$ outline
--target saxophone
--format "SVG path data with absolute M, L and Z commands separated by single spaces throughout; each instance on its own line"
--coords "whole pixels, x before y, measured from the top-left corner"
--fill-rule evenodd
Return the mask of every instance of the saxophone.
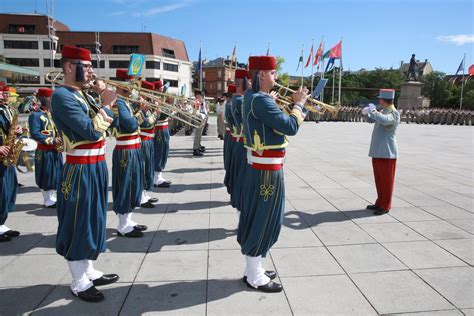
M 8 152 L 7 156 L 2 158 L 2 163 L 6 166 L 16 165 L 19 157 L 22 151 L 24 144 L 21 140 L 16 138 L 15 128 L 18 124 L 19 112 L 15 111 L 11 122 L 9 131 L 5 141 L 3 145 L 10 147 L 9 154 Z

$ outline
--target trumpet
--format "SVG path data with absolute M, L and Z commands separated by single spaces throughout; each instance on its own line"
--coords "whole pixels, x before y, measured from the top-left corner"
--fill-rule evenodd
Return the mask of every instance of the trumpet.
M 333 118 L 337 116 L 340 106 L 336 106 L 330 105 L 315 99 L 316 98 L 309 97 L 303 106 L 309 111 L 321 115 L 326 112 L 330 113 Z M 290 113 L 289 112 L 290 107 L 293 102 L 292 97 L 287 93 L 295 93 L 296 91 L 282 85 L 278 83 L 274 83 L 278 96 L 276 101 L 281 105 L 281 109 L 286 113 Z
M 134 103 L 140 102 L 153 109 L 161 112 L 169 116 L 193 127 L 198 128 L 205 122 L 199 117 L 182 110 L 178 107 L 170 104 L 166 102 L 166 98 L 175 100 L 174 103 L 179 99 L 183 98 L 183 97 L 162 93 L 152 90 L 141 88 L 137 84 L 111 80 L 109 79 L 95 77 L 97 78 L 94 80 L 100 80 L 109 86 L 115 88 L 119 88 L 125 90 L 130 91 L 130 96 L 116 96 L 119 98 Z M 49 72 L 45 76 L 45 80 L 51 83 L 58 84 L 62 81 L 64 77 L 61 71 L 54 70 Z M 148 100 L 142 101 L 137 99 L 140 96 Z M 86 88 L 90 88 L 89 84 Z

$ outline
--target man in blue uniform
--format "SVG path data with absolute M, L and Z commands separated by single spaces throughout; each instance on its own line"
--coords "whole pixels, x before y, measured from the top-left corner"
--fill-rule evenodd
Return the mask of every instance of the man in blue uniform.
M 168 122 L 169 116 L 160 112 L 155 126 L 154 147 L 154 186 L 162 188 L 169 188 L 171 183 L 164 178 L 162 173 L 166 165 L 169 153 L 169 147 L 170 135 L 168 127 Z M 162 81 L 155 82 L 155 90 L 163 93 L 163 86 Z
M 113 152 L 112 180 L 113 210 L 117 213 L 118 219 L 117 234 L 120 236 L 134 238 L 143 236 L 143 231 L 147 230 L 147 226 L 138 224 L 132 220 L 132 212 L 134 208 L 140 206 L 143 190 L 143 180 L 144 176 L 141 146 L 141 141 L 139 133 L 139 126 L 144 120 L 144 116 L 141 110 L 147 110 L 142 104 L 135 114 L 132 107 L 128 101 L 118 98 L 115 104 L 114 110 L 117 115 L 113 123 L 114 133 L 116 140 L 116 145 Z M 116 69 L 116 79 L 127 81 L 129 77 L 126 70 L 122 69 Z M 116 88 L 118 96 L 128 96 L 129 92 L 121 88 Z
M 40 102 L 40 106 L 38 110 L 31 113 L 29 117 L 29 126 L 31 138 L 35 140 L 38 144 L 35 154 L 35 178 L 37 186 L 41 188 L 45 207 L 52 208 L 56 208 L 56 191 L 59 186 L 63 163 L 62 153 L 57 149 L 61 146 L 60 139 L 50 113 L 50 103 L 53 90 L 46 88 L 40 88 L 37 93 L 37 97 Z
M 382 215 L 388 213 L 391 208 L 393 190 L 396 166 L 396 161 L 398 157 L 398 149 L 396 135 L 397 128 L 400 123 L 400 115 L 393 104 L 395 94 L 395 90 L 391 89 L 381 89 L 379 93 L 379 101 L 381 109 L 378 111 L 375 105 L 371 104 L 362 110 L 362 113 L 368 117 L 367 120 L 372 123 L 375 123 L 372 135 L 369 154 L 372 158 L 372 162 L 377 193 L 377 201 L 372 205 L 368 205 L 366 209 L 373 210 L 373 215 Z
M 235 136 L 232 156 L 233 162 L 232 166 L 234 175 L 233 174 L 233 179 L 231 201 L 231 205 L 235 208 L 240 211 L 241 207 L 241 192 L 245 175 L 246 167 L 246 150 L 244 146 L 245 139 L 242 121 L 242 107 L 243 93 L 247 90 L 249 77 L 249 72 L 244 69 L 236 69 L 235 76 L 236 93 L 233 94 L 232 99 L 231 111 L 234 123 L 233 126 Z
M 16 237 L 20 235 L 19 231 L 12 230 L 4 224 L 8 217 L 8 213 L 14 209 L 16 200 L 18 184 L 17 177 L 15 169 L 15 165 L 4 166 L 3 159 L 10 153 L 11 147 L 4 145 L 11 128 L 15 129 L 16 134 L 22 134 L 22 129 L 19 125 L 15 126 L 11 126 L 14 116 L 18 114 L 15 109 L 7 105 L 8 95 L 8 87 L 5 85 L 0 85 L 0 242 L 10 241 L 12 237 Z
M 60 134 L 66 155 L 66 162 L 63 167 L 60 187 L 57 198 L 58 228 L 56 242 L 56 251 L 67 260 L 72 277 L 71 290 L 73 294 L 86 301 L 96 302 L 104 299 L 103 294 L 95 287 L 116 282 L 119 277 L 115 274 L 105 274 L 94 269 L 92 261 L 97 259 L 99 254 L 106 251 L 106 215 L 108 204 L 108 175 L 105 157 L 105 133 L 112 122 L 113 113 L 110 109 L 116 101 L 116 93 L 101 84 L 94 86 L 94 91 L 102 97 L 102 108 L 82 90 L 93 80 L 93 74 L 90 50 L 69 46 L 63 46 L 61 63 L 64 75 L 64 84 L 56 89 L 51 100 L 51 110 L 53 119 Z
M 227 89 L 227 101 L 225 105 L 225 112 L 226 134 L 228 136 L 225 141 L 224 158 L 225 156 L 224 163 L 225 174 L 224 177 L 224 183 L 227 189 L 228 194 L 232 195 L 232 188 L 234 172 L 233 171 L 233 150 L 235 143 L 236 137 L 234 127 L 234 119 L 232 113 L 232 101 L 233 95 L 236 91 L 236 87 L 235 84 L 228 84 Z
M 151 191 L 154 179 L 154 145 L 155 125 L 157 120 L 157 116 L 154 110 L 148 109 L 144 110 L 141 110 L 145 119 L 140 125 L 141 150 L 142 150 L 144 174 L 144 179 L 143 183 L 144 187 L 141 199 L 141 208 L 153 208 L 155 207 L 154 203 L 158 202 L 158 198 L 154 198 L 148 195 L 148 192 Z M 156 88 L 156 82 L 152 87 L 150 83 L 142 80 L 142 88 Z
M 243 126 L 245 134 L 245 146 L 247 150 L 247 161 L 248 167 L 246 171 L 243 189 L 243 194 L 237 239 L 241 247 L 241 251 L 246 260 L 246 267 L 244 273 L 244 280 L 249 287 L 266 292 L 282 292 L 282 285 L 272 281 L 276 276 L 275 272 L 264 270 L 261 265 L 262 257 L 266 256 L 272 245 L 277 241 L 284 218 L 285 191 L 284 186 L 283 165 L 286 147 L 288 143 L 286 135 L 295 135 L 303 122 L 306 112 L 304 105 L 308 97 L 307 88 L 301 88 L 293 94 L 293 107 L 289 115 L 284 114 L 275 103 L 270 93 L 276 79 L 276 59 L 271 56 L 252 56 L 249 60 L 253 92 L 245 93 L 243 108 Z

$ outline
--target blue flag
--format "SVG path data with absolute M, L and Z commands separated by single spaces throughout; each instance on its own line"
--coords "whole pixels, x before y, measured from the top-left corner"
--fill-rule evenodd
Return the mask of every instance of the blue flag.
M 196 69 L 196 73 L 197 72 L 199 73 L 201 69 L 202 65 L 201 53 L 201 49 L 200 47 L 198 59 L 198 64 Z
M 329 79 L 321 78 L 318 84 L 313 91 L 311 97 L 314 98 L 319 98 L 319 96 L 321 93 L 323 89 L 326 85 Z
M 464 58 L 463 58 L 456 72 L 455 76 L 457 76 L 457 75 L 461 70 L 464 74 Z
M 334 68 L 334 63 L 335 59 L 333 58 L 329 58 L 329 60 L 326 66 L 325 72 L 327 72 L 331 70 L 332 70 L 333 66 Z M 328 67 L 332 66 L 331 67 L 331 68 Z

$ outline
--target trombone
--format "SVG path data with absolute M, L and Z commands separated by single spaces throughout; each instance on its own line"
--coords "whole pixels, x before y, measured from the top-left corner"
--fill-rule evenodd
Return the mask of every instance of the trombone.
M 333 118 L 335 118 L 341 106 L 336 106 L 330 105 L 315 99 L 316 98 L 309 97 L 303 106 L 309 111 L 321 115 L 327 112 L 331 114 Z M 296 91 L 282 85 L 278 83 L 275 83 L 276 91 L 278 95 L 276 100 L 281 106 L 282 111 L 289 114 L 290 107 L 293 103 L 292 97 L 287 93 L 295 93 Z
M 199 117 L 182 110 L 178 107 L 170 104 L 165 101 L 165 97 L 174 98 L 175 102 L 179 98 L 183 98 L 183 97 L 157 92 L 156 91 L 142 88 L 132 83 L 129 83 L 101 78 L 96 77 L 97 80 L 102 80 L 106 84 L 112 87 L 130 91 L 131 95 L 127 97 L 123 96 L 117 95 L 118 98 L 134 103 L 140 102 L 155 110 L 160 111 L 169 116 L 193 127 L 198 128 L 205 122 Z M 54 84 L 59 84 L 64 78 L 62 71 L 54 70 L 49 72 L 45 76 L 45 80 Z M 138 96 L 141 96 L 149 100 L 138 100 Z M 157 104 L 153 102 L 155 100 Z

